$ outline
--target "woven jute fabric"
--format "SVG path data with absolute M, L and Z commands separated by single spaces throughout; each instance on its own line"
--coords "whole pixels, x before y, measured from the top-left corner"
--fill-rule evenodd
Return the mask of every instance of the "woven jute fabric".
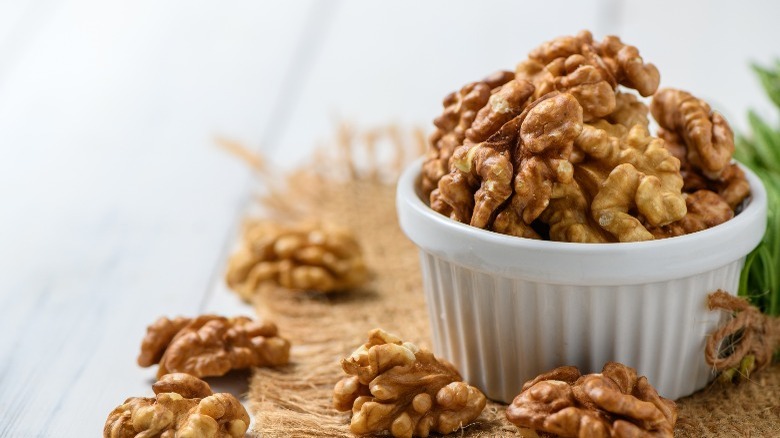
M 374 171 L 362 173 L 345 159 L 339 175 L 323 171 L 323 166 L 288 174 L 285 183 L 263 198 L 265 213 L 290 222 L 309 217 L 347 227 L 353 231 L 363 247 L 365 259 L 373 274 L 371 282 L 361 290 L 325 295 L 268 287 L 258 292 L 254 303 L 260 317 L 273 319 L 293 345 L 290 366 L 256 369 L 251 378 L 249 394 L 250 408 L 253 417 L 252 436 L 269 437 L 349 437 L 349 413 L 338 412 L 331 407 L 333 386 L 344 375 L 339 362 L 365 341 L 369 330 L 380 327 L 424 348 L 431 348 L 431 335 L 423 290 L 417 249 L 400 230 L 396 218 L 394 185 Z M 689 397 L 678 400 L 679 412 L 676 435 L 683 437 L 780 437 L 780 365 L 776 364 L 737 385 L 713 385 Z M 520 436 L 519 430 L 505 419 L 505 404 L 490 402 L 476 422 L 452 435 L 468 437 Z M 392 175 L 403 161 L 395 160 L 395 168 L 388 173 Z

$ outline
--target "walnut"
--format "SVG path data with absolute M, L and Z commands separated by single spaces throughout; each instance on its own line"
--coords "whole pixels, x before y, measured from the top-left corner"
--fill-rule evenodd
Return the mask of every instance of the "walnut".
M 591 218 L 589 213 L 592 196 L 583 189 L 576 179 L 568 183 L 554 183 L 548 208 L 544 210 L 540 216 L 540 220 L 549 226 L 549 239 L 557 241 L 577 242 L 584 243 L 598 243 L 614 241 L 614 239 L 600 227 L 598 223 Z
M 643 124 L 637 124 L 629 129 L 602 120 L 585 126 L 575 144 L 590 157 L 578 165 L 580 182 L 594 194 L 591 206 L 593 219 L 604 229 L 621 241 L 651 240 L 653 236 L 631 212 L 635 210 L 654 226 L 664 226 L 681 219 L 686 213 L 685 201 L 681 191 L 683 185 L 679 161 L 665 148 L 662 140 L 651 136 Z
M 271 322 L 258 322 L 242 316 L 231 318 L 214 315 L 204 315 L 194 318 L 177 318 L 173 320 L 163 317 L 147 328 L 147 333 L 142 343 L 141 352 L 138 358 L 138 365 L 148 367 L 159 361 L 158 378 L 170 372 L 187 373 L 197 377 L 224 375 L 231 370 L 259 366 L 274 366 L 286 364 L 289 360 L 290 342 L 279 336 L 276 325 Z
M 630 127 L 638 124 L 647 128 L 649 124 L 648 114 L 650 109 L 633 94 L 622 92 L 616 93 L 616 106 L 613 112 L 606 116 L 606 119 L 612 123 L 621 125 L 625 127 Z
M 662 89 L 655 93 L 650 107 L 652 114 L 662 128 L 676 133 L 682 138 L 687 149 L 687 157 L 693 167 L 701 171 L 707 178 L 715 180 L 719 178 L 728 166 L 731 160 L 734 149 L 733 133 L 727 121 L 718 112 L 712 112 L 709 105 L 705 102 L 684 91 L 672 89 Z
M 575 36 L 563 36 L 543 44 L 529 54 L 529 59 L 520 63 L 516 69 L 516 77 L 528 80 L 537 88 L 534 99 L 554 90 L 564 91 L 573 95 L 583 107 L 584 121 L 590 121 L 612 114 L 618 104 L 616 90 L 618 83 L 630 88 L 637 89 L 644 97 L 654 93 L 660 81 L 658 70 L 651 64 L 645 64 L 640 56 L 636 47 L 623 44 L 616 36 L 608 36 L 600 43 L 595 43 L 590 32 L 584 31 Z
M 499 132 L 491 136 L 487 141 L 476 144 L 467 143 L 457 148 L 452 157 L 452 171 L 440 179 L 438 189 L 431 193 L 431 208 L 456 220 L 482 228 L 487 226 L 494 212 L 512 193 L 513 167 L 511 161 L 511 150 L 515 146 L 517 135 L 512 123 L 507 123 Z
M 360 247 L 351 233 L 347 230 L 332 226 L 313 223 L 305 223 L 289 226 L 270 221 L 251 221 L 245 227 L 241 247 L 230 259 L 226 276 L 228 285 L 246 299 L 250 299 L 261 284 L 270 283 L 294 290 L 309 290 L 323 292 L 333 292 L 358 287 L 368 280 L 368 272 L 363 260 Z
M 563 437 L 672 437 L 678 411 L 674 402 L 660 397 L 645 377 L 638 377 L 634 369 L 615 362 L 608 362 L 600 373 L 582 376 L 575 367 L 562 367 L 544 374 L 526 383 L 521 392 L 507 409 L 507 418 L 517 426 Z
M 750 186 L 746 178 L 744 173 L 736 163 L 731 163 L 723 172 L 720 180 L 714 182 L 712 185 L 715 190 L 730 207 L 735 212 L 741 204 L 750 194 Z
M 655 238 L 664 238 L 688 234 L 706 229 L 720 224 L 730 219 L 734 216 L 734 212 L 726 201 L 720 195 L 708 190 L 703 189 L 690 194 L 686 194 L 685 200 L 687 209 L 686 215 L 681 219 L 668 225 L 661 227 L 654 227 L 648 226 L 648 231 L 653 234 Z
M 556 59 L 565 58 L 575 54 L 580 54 L 584 45 L 593 45 L 593 38 L 591 33 L 585 30 L 580 32 L 575 36 L 562 36 L 543 43 L 539 46 L 531 51 L 528 55 L 529 59 L 545 64 L 548 64 Z
M 468 424 L 478 417 L 486 405 L 486 398 L 479 390 L 461 381 L 461 377 L 452 365 L 437 358 L 432 354 L 379 329 L 370 331 L 368 342 L 359 348 L 349 357 L 341 361 L 342 368 L 348 375 L 336 384 L 334 391 L 334 407 L 340 411 L 352 410 L 351 431 L 358 435 L 388 433 L 395 437 L 427 437 L 432 431 L 444 434 L 450 433 Z
M 250 421 L 247 411 L 233 395 L 225 393 L 213 394 L 207 383 L 189 374 L 175 373 L 163 376 L 152 386 L 156 397 L 152 398 L 138 397 L 129 398 L 110 413 L 105 424 L 103 434 L 105 438 L 155 437 L 171 438 L 175 437 L 232 438 L 243 437 L 248 428 Z
M 660 128 L 657 135 L 665 140 L 665 147 L 681 161 L 681 172 L 684 182 L 683 190 L 688 193 L 704 189 L 718 193 L 735 213 L 742 203 L 750 194 L 750 187 L 744 173 L 736 163 L 730 163 L 716 179 L 709 178 L 703 171 L 692 164 L 687 157 L 687 148 L 681 136 L 673 132 Z
M 657 68 L 643 60 L 636 48 L 611 35 L 596 43 L 587 30 L 574 36 L 560 37 L 540 45 L 516 66 L 513 80 L 507 71 L 485 86 L 471 84 L 445 101 L 445 119 L 437 119 L 436 142 L 449 135 L 447 168 L 442 154 L 437 152 L 436 188 L 428 193 L 425 188 L 431 172 L 423 170 L 423 189 L 433 210 L 463 223 L 514 236 L 580 242 L 642 241 L 690 232 L 728 220 L 720 200 L 694 192 L 705 190 L 715 193 L 736 213 L 749 193 L 749 185 L 741 168 L 730 162 L 734 138 L 726 121 L 705 103 L 682 91 L 657 90 L 660 78 Z M 482 101 L 472 97 L 473 109 L 464 113 L 461 103 L 479 87 Z M 655 95 L 652 110 L 626 87 L 636 89 L 641 96 Z M 650 111 L 662 126 L 655 137 L 650 132 Z M 694 211 L 686 217 L 689 205 Z
M 522 236 L 529 234 L 528 228 L 522 224 L 530 225 L 548 206 L 552 194 L 553 182 L 566 183 L 573 179 L 573 168 L 569 160 L 575 140 L 582 130 L 582 108 L 574 97 L 567 93 L 554 92 L 536 101 L 521 116 L 520 136 L 521 144 L 520 153 L 515 157 L 517 170 L 513 181 L 514 193 L 509 204 L 498 214 L 493 228 L 497 231 Z
M 636 47 L 624 44 L 618 37 L 609 35 L 601 42 L 595 44 L 595 48 L 614 76 L 618 83 L 627 87 L 635 89 L 643 96 L 647 97 L 655 93 L 660 82 L 660 73 L 653 64 L 645 64 Z
M 614 80 L 591 46 L 585 43 L 586 39 L 580 39 L 572 37 L 562 37 L 558 40 L 564 40 L 562 44 L 556 45 L 554 40 L 545 44 L 549 47 L 540 55 L 536 55 L 532 52 L 529 59 L 518 64 L 516 71 L 517 78 L 527 80 L 533 84 L 536 90 L 532 98 L 535 100 L 553 91 L 565 92 L 574 96 L 583 108 L 583 116 L 586 121 L 602 117 L 612 112 L 616 106 Z M 559 58 L 549 59 L 553 55 L 561 55 Z
M 466 132 L 466 137 L 473 142 L 478 142 L 483 141 L 495 133 L 506 123 L 520 114 L 525 107 L 529 98 L 533 93 L 535 88 L 530 82 L 523 80 L 511 80 L 502 86 L 494 93 L 490 97 L 487 105 L 482 108 L 478 113 L 471 127 Z
M 429 142 L 431 146 L 423 167 L 421 188 L 426 197 L 437 187 L 439 181 L 448 171 L 450 158 L 457 147 L 463 144 L 467 131 L 475 120 L 479 111 L 488 104 L 492 92 L 513 79 L 511 72 L 499 71 L 482 80 L 468 84 L 459 91 L 447 95 L 443 101 L 444 113 L 433 121 L 437 129 L 431 136 Z M 502 103 L 500 98 L 496 98 L 495 103 L 498 108 L 496 112 L 500 112 Z

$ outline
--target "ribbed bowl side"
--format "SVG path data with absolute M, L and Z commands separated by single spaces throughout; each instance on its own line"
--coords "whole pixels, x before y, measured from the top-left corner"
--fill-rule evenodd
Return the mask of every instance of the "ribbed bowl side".
M 481 388 L 490 399 L 510 402 L 519 393 L 524 382 L 547 370 L 564 365 L 575 365 L 584 373 L 599 372 L 607 361 L 613 360 L 635 367 L 664 397 L 675 399 L 689 394 L 705 386 L 714 375 L 705 362 L 703 353 L 706 338 L 724 316 L 708 310 L 706 296 L 716 289 L 736 291 L 743 259 L 714 270 L 689 277 L 662 282 L 622 286 L 579 286 L 539 283 L 507 278 L 472 270 L 449 262 L 421 251 L 424 285 L 432 328 L 435 354 L 455 363 L 467 382 Z

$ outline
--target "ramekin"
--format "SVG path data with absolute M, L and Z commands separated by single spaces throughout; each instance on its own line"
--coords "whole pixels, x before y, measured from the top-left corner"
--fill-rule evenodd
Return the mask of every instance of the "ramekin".
M 544 241 L 507 236 L 462 224 L 432 210 L 417 191 L 422 159 L 411 164 L 400 177 L 397 189 L 397 208 L 400 225 L 407 236 L 419 247 L 426 299 L 432 328 L 434 353 L 453 362 L 469 383 L 478 386 L 489 398 L 509 403 L 519 393 L 524 382 L 549 369 L 564 365 L 575 365 L 584 373 L 599 372 L 607 361 L 617 361 L 636 368 L 665 397 L 673 399 L 688 395 L 705 386 L 715 376 L 704 360 L 705 339 L 725 316 L 707 309 L 707 295 L 719 288 L 736 294 L 744 257 L 759 244 L 766 227 L 766 191 L 757 176 L 743 167 L 752 191 L 750 203 L 734 219 L 710 229 L 678 237 L 635 243 L 590 244 Z

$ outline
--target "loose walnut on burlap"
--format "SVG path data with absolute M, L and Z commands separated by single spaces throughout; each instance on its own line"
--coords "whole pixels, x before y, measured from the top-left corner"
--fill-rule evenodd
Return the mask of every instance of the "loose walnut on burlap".
M 292 290 L 307 290 L 323 292 L 332 292 L 358 287 L 368 281 L 368 272 L 363 260 L 359 244 L 348 230 L 329 225 L 306 223 L 287 225 L 265 220 L 248 221 L 245 225 L 240 249 L 229 260 L 226 278 L 227 284 L 246 300 L 250 300 L 262 284 L 270 282 Z
M 432 432 L 447 434 L 467 425 L 479 416 L 486 404 L 486 398 L 479 390 L 461 381 L 461 377 L 452 365 L 437 358 L 432 354 L 379 329 L 374 329 L 369 334 L 368 342 L 359 348 L 349 357 L 341 361 L 342 368 L 348 375 L 336 384 L 333 397 L 335 408 L 340 411 L 352 411 L 350 430 L 358 435 L 391 433 L 394 437 L 427 437 Z
M 147 333 L 142 343 L 138 364 L 147 367 L 159 362 L 158 377 L 171 373 L 187 373 L 197 377 L 214 376 L 221 376 L 233 369 L 240 369 L 259 366 L 274 366 L 286 364 L 289 360 L 290 342 L 279 336 L 277 326 L 271 322 L 258 322 L 242 316 L 230 318 L 214 315 L 204 315 L 194 318 L 181 318 L 169 319 L 163 316 L 147 328 Z
M 109 414 L 104 427 L 103 437 L 110 438 L 155 437 L 167 438 L 182 437 L 217 438 L 234 438 L 243 437 L 251 421 L 246 410 L 233 395 L 226 393 L 213 394 L 207 383 L 191 375 L 182 373 L 164 375 L 152 386 L 156 397 L 152 398 L 136 397 L 129 398 Z
M 626 437 L 672 437 L 677 417 L 677 407 L 673 401 L 660 397 L 644 376 L 638 377 L 635 369 L 615 362 L 608 362 L 600 373 L 582 376 L 575 367 L 560 367 L 525 383 L 521 392 L 507 409 L 506 414 L 508 419 L 517 426 L 563 437 L 621 438 Z

